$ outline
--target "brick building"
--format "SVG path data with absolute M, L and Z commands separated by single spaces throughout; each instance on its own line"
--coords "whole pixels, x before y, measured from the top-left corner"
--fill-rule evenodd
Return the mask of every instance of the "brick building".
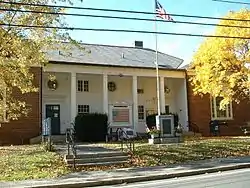
M 52 117 L 52 134 L 56 135 L 61 134 L 65 134 L 66 129 L 74 119 L 78 113 L 85 113 L 94 112 L 107 113 L 109 117 L 109 122 L 114 126 L 126 125 L 132 127 L 138 132 L 142 133 L 145 132 L 146 115 L 157 112 L 156 77 L 154 60 L 155 56 L 155 51 L 143 47 L 141 42 L 141 46 L 130 47 L 102 45 L 82 44 L 85 48 L 90 50 L 91 54 L 83 54 L 76 49 L 68 56 L 62 55 L 61 51 L 54 51 L 48 54 L 50 63 L 43 70 L 40 68 L 31 68 L 35 76 L 34 83 L 39 89 L 39 92 L 25 95 L 15 94 L 28 102 L 32 109 L 28 116 L 19 120 L 1 124 L 0 133 L 0 144 L 25 144 L 29 143 L 29 139 L 41 135 L 41 125 L 43 120 L 48 117 Z M 187 77 L 188 71 L 179 68 L 183 60 L 163 53 L 158 53 L 159 64 L 160 106 L 161 112 L 170 112 L 178 114 L 180 122 L 186 131 L 192 128 L 192 124 L 196 125 L 201 133 L 205 136 L 209 136 L 209 123 L 211 119 L 216 119 L 228 121 L 228 127 L 221 127 L 221 135 L 243 135 L 239 127 L 250 121 L 250 117 L 248 113 L 250 109 L 249 103 L 243 102 L 239 105 L 231 103 L 225 112 L 218 111 L 217 107 L 218 105 L 216 100 L 211 100 L 209 96 L 200 97 L 193 95 L 192 89 Z M 116 119 L 113 112 L 118 110 L 122 110 L 127 113 L 126 119 L 121 122 Z M 50 83 L 48 77 L 53 74 L 56 78 L 54 85 Z

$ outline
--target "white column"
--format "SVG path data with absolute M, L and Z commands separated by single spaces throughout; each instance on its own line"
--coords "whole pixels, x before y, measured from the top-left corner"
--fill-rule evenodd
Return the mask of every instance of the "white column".
M 133 76 L 132 86 L 132 90 L 133 104 L 133 125 L 135 130 L 137 130 L 138 122 L 138 102 L 137 87 L 137 76 Z
M 75 72 L 71 72 L 71 102 L 70 100 L 71 104 L 71 122 L 74 122 L 76 115 L 77 115 L 76 110 L 76 74 Z
M 160 101 L 161 113 L 165 113 L 165 93 L 164 89 L 165 85 L 165 80 L 164 82 L 165 78 L 164 77 L 160 77 Z
M 183 113 L 183 119 L 184 117 L 183 122 L 183 126 L 187 132 L 188 131 L 189 131 L 187 126 L 188 124 L 189 119 L 188 114 L 188 101 L 187 96 L 188 98 L 187 87 L 187 83 L 188 79 L 187 81 L 188 78 L 186 78 L 184 79 L 183 92 L 183 96 L 184 100 L 182 101 L 184 101 L 182 113 Z
M 106 113 L 108 116 L 108 76 L 107 74 L 103 74 L 103 113 Z

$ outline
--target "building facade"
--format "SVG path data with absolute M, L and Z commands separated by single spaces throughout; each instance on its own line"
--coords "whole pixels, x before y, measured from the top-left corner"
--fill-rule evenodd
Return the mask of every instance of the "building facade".
M 100 45 L 82 44 L 90 53 L 82 52 L 76 49 L 71 50 L 71 52 L 66 54 L 59 51 L 54 51 L 47 54 L 50 62 L 45 68 L 31 68 L 35 76 L 34 83 L 39 89 L 39 92 L 26 95 L 15 94 L 25 100 L 30 106 L 32 110 L 28 117 L 22 118 L 17 121 L 12 121 L 8 123 L 2 123 L 0 130 L 0 144 L 24 144 L 29 143 L 29 139 L 41 135 L 41 129 L 42 121 L 48 117 L 52 118 L 52 134 L 56 135 L 65 134 L 66 129 L 70 127 L 75 118 L 78 113 L 89 113 L 93 112 L 106 113 L 112 126 L 128 126 L 132 127 L 139 133 L 145 133 L 146 116 L 153 113 L 157 113 L 157 93 L 155 63 L 155 51 L 150 49 L 143 48 L 143 46 L 127 47 Z M 243 102 L 239 104 L 230 104 L 225 111 L 219 111 L 218 107 L 219 99 L 212 99 L 208 96 L 200 97 L 193 94 L 192 87 L 189 81 L 189 71 L 178 68 L 184 60 L 158 52 L 159 68 L 159 76 L 160 108 L 162 113 L 177 113 L 179 116 L 179 121 L 187 132 L 194 123 L 198 128 L 200 133 L 205 136 L 210 136 L 209 122 L 216 119 L 228 122 L 228 126 L 221 126 L 220 131 L 221 135 L 242 135 L 241 126 L 246 124 L 250 119 L 249 113 L 250 107 L 249 102 Z

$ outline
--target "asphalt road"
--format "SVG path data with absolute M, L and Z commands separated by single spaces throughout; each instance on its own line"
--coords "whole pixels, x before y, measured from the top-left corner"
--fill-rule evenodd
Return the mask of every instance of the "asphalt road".
M 179 178 L 170 179 L 155 181 L 142 182 L 138 183 L 123 185 L 106 186 L 98 187 L 101 188 L 115 188 L 119 187 L 128 188 L 249 188 L 250 186 L 250 169 L 243 169 L 239 170 L 229 171 L 215 173 L 211 174 L 206 174 L 202 175 L 194 176 Z

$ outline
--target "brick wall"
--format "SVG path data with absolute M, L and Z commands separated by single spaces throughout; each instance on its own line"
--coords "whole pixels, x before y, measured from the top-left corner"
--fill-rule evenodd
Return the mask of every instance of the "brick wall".
M 209 136 L 210 134 L 209 123 L 211 119 L 211 114 L 210 99 L 209 95 L 206 95 L 202 97 L 197 95 L 194 95 L 191 84 L 188 80 L 187 86 L 188 92 L 188 99 L 189 117 L 189 121 L 190 121 L 198 125 L 199 129 L 203 136 Z M 233 120 L 227 120 L 228 126 L 221 126 L 220 128 L 220 132 L 222 136 L 230 136 L 243 135 L 242 131 L 240 130 L 240 126 L 245 125 L 249 120 L 250 122 L 250 101 L 248 100 L 244 100 L 246 101 L 241 101 L 239 104 L 233 103 Z
M 35 67 L 37 68 L 32 68 L 31 71 L 34 75 L 34 85 L 39 88 L 39 92 L 35 93 L 31 93 L 23 95 L 19 92 L 15 92 L 14 95 L 22 99 L 27 102 L 27 104 L 31 106 L 31 110 L 27 117 L 22 117 L 18 120 L 14 121 L 10 121 L 9 123 L 5 123 L 1 124 L 0 131 L 0 145 L 19 144 L 25 144 L 29 143 L 29 139 L 33 137 L 38 136 L 40 133 L 41 117 L 40 119 L 41 113 L 41 105 L 40 101 L 41 97 L 40 95 L 41 87 L 41 68 Z

